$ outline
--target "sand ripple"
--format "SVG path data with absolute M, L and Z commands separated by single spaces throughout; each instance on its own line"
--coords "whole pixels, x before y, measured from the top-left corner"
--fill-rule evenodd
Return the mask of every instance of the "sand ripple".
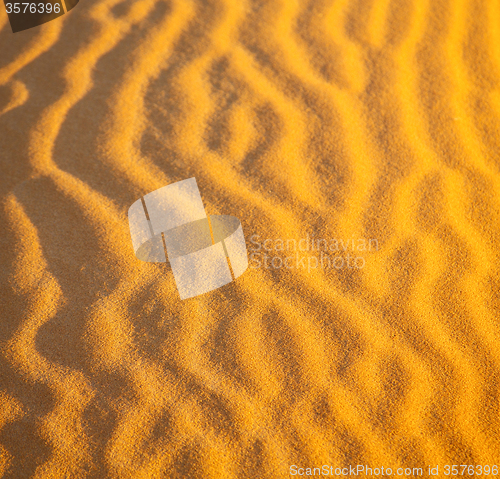
M 500 462 L 499 376 L 500 250 L 500 3 L 486 0 L 192 0 L 85 0 L 67 15 L 42 26 L 12 35 L 5 13 L 0 14 L 1 293 L 0 298 L 0 476 L 7 478 L 289 478 L 289 466 L 368 464 L 374 467 L 426 467 L 430 464 L 492 464 Z M 376 238 L 380 249 L 366 254 L 364 269 L 314 270 L 257 269 L 212 293 L 180 302 L 168 264 L 144 264 L 133 257 L 126 215 L 129 206 L 140 196 L 159 187 L 195 175 L 209 214 L 231 214 L 241 219 L 247 239 L 254 233 L 264 238 Z

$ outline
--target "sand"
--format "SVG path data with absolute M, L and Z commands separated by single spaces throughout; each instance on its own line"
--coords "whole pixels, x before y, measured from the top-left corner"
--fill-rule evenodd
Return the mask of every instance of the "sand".
M 445 465 L 500 465 L 500 272 L 500 3 L 496 0 L 205 0 L 83 0 L 69 14 L 39 27 L 12 34 L 4 9 L 0 14 L 0 473 L 5 478 L 108 478 L 270 479 L 290 477 L 290 466 L 306 467 L 363 465 L 388 468 L 438 467 L 443 478 Z M 181 302 L 169 264 L 140 262 L 133 254 L 127 219 L 128 208 L 138 198 L 162 186 L 195 176 L 208 214 L 230 214 L 241 220 L 250 255 L 269 237 L 272 257 L 286 258 L 276 239 L 337 239 L 344 243 L 375 240 L 374 247 L 354 252 L 364 267 L 281 267 L 278 259 L 269 268 L 255 264 L 229 285 Z M 319 251 L 293 251 L 309 258 Z

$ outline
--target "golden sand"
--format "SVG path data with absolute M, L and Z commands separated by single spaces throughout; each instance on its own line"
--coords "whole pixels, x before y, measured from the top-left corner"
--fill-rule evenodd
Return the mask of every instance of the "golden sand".
M 8 478 L 109 478 L 269 479 L 290 477 L 290 466 L 424 467 L 440 465 L 441 478 L 446 464 L 500 465 L 500 23 L 499 0 L 136 0 L 83 0 L 71 13 L 39 27 L 12 35 L 3 6 L 0 13 L 0 476 Z M 210 293 L 181 302 L 169 265 L 141 262 L 133 256 L 126 211 L 137 198 L 162 186 L 195 176 L 209 214 L 230 214 L 241 219 L 246 238 L 375 238 L 379 248 L 364 253 L 365 268 L 251 269 L 235 281 Z

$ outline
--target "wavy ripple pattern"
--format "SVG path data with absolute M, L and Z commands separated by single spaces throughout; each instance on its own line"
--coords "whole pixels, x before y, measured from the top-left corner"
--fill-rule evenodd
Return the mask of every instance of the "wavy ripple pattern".
M 259 479 L 289 477 L 289 466 L 425 467 L 438 464 L 494 464 L 500 462 L 500 153 L 500 3 L 496 0 L 137 0 L 87 0 L 61 19 L 12 35 L 4 12 L 0 12 L 0 240 L 0 478 L 120 478 Z M 315 270 L 255 269 L 218 291 L 180 302 L 168 265 L 137 262 L 129 243 L 126 209 L 139 197 L 161 185 L 196 176 L 209 214 L 230 213 L 242 220 L 247 239 L 254 233 L 267 238 L 377 238 L 380 249 L 368 253 L 364 269 Z

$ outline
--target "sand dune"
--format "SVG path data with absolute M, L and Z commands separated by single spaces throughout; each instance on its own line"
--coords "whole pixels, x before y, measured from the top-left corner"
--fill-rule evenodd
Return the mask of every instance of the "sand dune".
M 85 0 L 65 16 L 36 28 L 12 34 L 5 11 L 0 12 L 0 259 L 0 476 L 7 478 L 286 478 L 291 467 L 364 465 L 387 468 L 440 466 L 441 478 L 446 464 L 500 465 L 500 272 L 500 2 L 496 0 L 199 0 Z M 180 301 L 169 264 L 144 263 L 134 258 L 126 214 L 133 201 L 161 186 L 195 176 L 209 214 L 232 214 L 241 220 L 251 254 L 251 239 L 376 239 L 377 249 L 361 252 L 364 268 L 251 268 L 235 281 L 208 294 Z

